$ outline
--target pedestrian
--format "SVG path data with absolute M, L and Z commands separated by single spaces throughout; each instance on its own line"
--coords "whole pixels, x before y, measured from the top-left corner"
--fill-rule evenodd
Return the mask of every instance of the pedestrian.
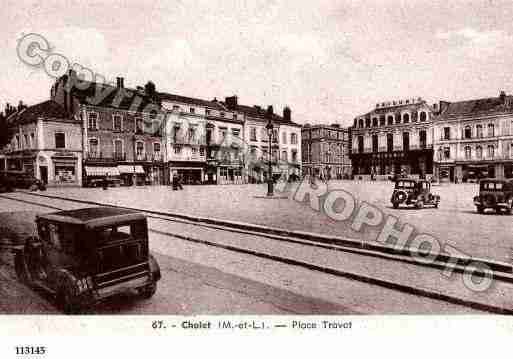
M 107 178 L 108 174 L 103 177 L 102 186 L 103 190 L 107 190 L 108 188 L 108 180 Z

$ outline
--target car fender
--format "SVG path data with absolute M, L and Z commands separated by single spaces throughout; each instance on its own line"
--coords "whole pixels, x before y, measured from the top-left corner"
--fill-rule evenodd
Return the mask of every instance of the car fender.
M 152 279 L 156 282 L 161 279 L 161 274 L 160 267 L 158 263 L 151 253 L 149 256 L 149 265 L 150 271 L 152 274 Z

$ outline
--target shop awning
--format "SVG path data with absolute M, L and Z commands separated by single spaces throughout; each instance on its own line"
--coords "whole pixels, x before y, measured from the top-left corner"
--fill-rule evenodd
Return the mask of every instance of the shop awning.
M 141 165 L 118 165 L 117 167 L 119 171 L 119 173 L 124 174 L 134 174 L 132 173 L 141 174 L 145 174 L 144 170 Z
M 86 165 L 85 170 L 87 176 L 108 176 L 106 175 L 113 176 L 117 176 L 121 175 L 117 167 L 97 167 L 87 166 Z

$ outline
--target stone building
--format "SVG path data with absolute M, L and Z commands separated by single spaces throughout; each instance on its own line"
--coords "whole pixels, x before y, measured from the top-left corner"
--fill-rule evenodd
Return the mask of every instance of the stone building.
M 51 98 L 63 106 L 65 111 L 78 119 L 82 125 L 82 147 L 84 155 L 84 185 L 92 184 L 96 180 L 107 176 L 123 185 L 161 184 L 165 182 L 163 161 L 164 155 L 162 136 L 162 128 L 164 119 L 157 101 L 147 94 L 143 88 L 131 89 L 124 87 L 124 79 L 120 77 L 115 85 L 83 81 L 79 80 L 72 70 L 69 75 L 61 76 L 51 88 Z
M 212 184 L 235 184 L 244 182 L 242 149 L 240 143 L 242 139 L 243 119 L 235 110 L 229 108 L 221 102 L 216 100 L 211 101 L 165 93 L 159 93 L 159 97 L 166 114 L 166 128 L 165 132 L 166 144 L 166 170 L 170 177 L 177 175 L 186 183 L 191 184 L 207 183 Z
M 34 176 L 49 186 L 80 186 L 82 182 L 82 128 L 80 119 L 70 114 L 57 102 L 50 100 L 20 110 L 8 117 L 9 124 L 13 132 L 11 141 L 2 152 L 6 162 L 4 168 L 9 171 L 17 171 Z
M 434 160 L 436 176 L 442 180 L 457 181 L 475 181 L 483 177 L 513 178 L 513 96 L 508 96 L 505 92 L 501 92 L 498 97 L 494 97 L 455 102 L 440 101 L 440 115 L 434 126 L 435 154 Z
M 419 176 L 431 177 L 433 173 L 433 124 L 437 108 L 430 106 L 421 98 L 409 99 L 380 103 L 371 111 L 355 119 L 351 129 L 352 144 L 351 157 L 353 174 L 359 178 L 369 178 L 386 179 L 393 175 L 404 174 L 414 177 Z
M 313 175 L 317 177 L 332 179 L 341 179 L 350 178 L 352 173 L 351 169 L 350 150 L 351 143 L 350 138 L 350 132 L 348 128 L 344 128 L 337 124 L 327 125 L 312 125 L 306 124 L 302 129 L 301 133 L 302 145 L 302 164 L 304 174 Z

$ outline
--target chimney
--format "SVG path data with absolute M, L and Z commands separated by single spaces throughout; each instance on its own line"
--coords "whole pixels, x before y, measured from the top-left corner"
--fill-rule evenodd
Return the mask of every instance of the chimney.
M 501 103 L 505 103 L 506 95 L 505 91 L 500 91 L 500 93 L 499 97 L 501 101 Z
M 24 105 L 22 100 L 20 100 L 18 106 L 18 111 L 20 111 L 24 109 Z
M 116 78 L 117 80 L 117 87 L 120 88 L 124 88 L 124 78 L 122 77 L 118 77 Z
M 290 122 L 291 120 L 291 110 L 287 105 L 283 110 L 283 117 L 285 121 Z
M 227 107 L 232 110 L 236 109 L 236 108 L 238 104 L 238 98 L 235 94 L 234 96 L 228 97 L 225 98 L 225 102 Z

